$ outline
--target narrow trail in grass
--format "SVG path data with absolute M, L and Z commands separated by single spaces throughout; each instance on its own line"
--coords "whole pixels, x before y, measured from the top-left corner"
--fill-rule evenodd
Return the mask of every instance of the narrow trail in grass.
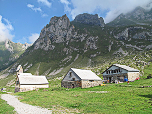
M 1 99 L 5 100 L 5 102 L 6 100 L 8 104 L 14 107 L 16 112 L 19 114 L 51 114 L 52 112 L 52 111 L 47 109 L 36 106 L 34 106 L 20 102 L 15 96 L 8 94 L 2 94 L 1 97 Z

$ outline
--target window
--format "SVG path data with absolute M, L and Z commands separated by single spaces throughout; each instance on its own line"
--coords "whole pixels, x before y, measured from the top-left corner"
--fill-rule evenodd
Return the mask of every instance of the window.
M 70 79 L 72 76 L 72 72 L 70 72 L 70 77 L 69 75 Z
M 120 72 L 120 69 L 117 70 Z
M 16 85 L 20 84 L 19 83 L 19 81 L 16 81 Z
M 75 78 L 72 78 L 72 81 L 75 81 Z
M 105 72 L 107 73 L 105 74 L 110 74 L 110 70 Z
M 114 70 L 114 73 L 116 73 L 116 70 Z
M 94 82 L 94 80 L 89 80 L 89 82 Z
M 110 70 L 109 73 L 110 75 Z

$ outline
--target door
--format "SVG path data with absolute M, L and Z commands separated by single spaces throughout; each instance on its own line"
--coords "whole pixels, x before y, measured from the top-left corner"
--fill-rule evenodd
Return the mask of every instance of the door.
M 111 83 L 111 77 L 109 77 L 109 83 Z
M 74 88 L 74 84 L 72 84 L 72 88 Z

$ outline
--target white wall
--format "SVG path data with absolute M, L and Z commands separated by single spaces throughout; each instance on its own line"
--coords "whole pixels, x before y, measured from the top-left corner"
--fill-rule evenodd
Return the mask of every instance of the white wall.
M 37 88 L 49 88 L 49 84 L 44 84 L 46 85 L 20 85 L 20 89 L 21 93 L 22 91 L 26 91 L 33 90 Z

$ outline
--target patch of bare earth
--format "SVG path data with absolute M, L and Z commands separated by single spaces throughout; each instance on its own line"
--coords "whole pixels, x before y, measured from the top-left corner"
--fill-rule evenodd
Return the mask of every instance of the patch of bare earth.
M 77 109 L 69 108 L 68 108 L 57 105 L 58 106 L 52 106 L 52 108 L 51 109 L 53 114 L 63 114 L 61 113 L 70 114 L 76 114 L 81 112 Z

